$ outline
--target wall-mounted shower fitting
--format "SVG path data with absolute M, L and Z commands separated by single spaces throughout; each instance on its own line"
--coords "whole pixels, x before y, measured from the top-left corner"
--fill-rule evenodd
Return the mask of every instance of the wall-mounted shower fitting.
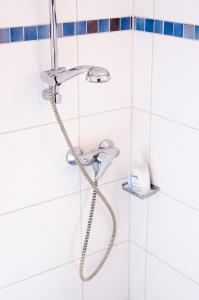
M 88 166 L 92 165 L 96 175 L 96 181 L 99 182 L 99 181 L 107 169 L 111 164 L 114 158 L 115 158 L 120 154 L 120 150 L 116 147 L 114 145 L 113 141 L 109 139 L 104 139 L 100 144 L 98 148 L 89 152 L 90 153 L 83 154 L 83 152 L 80 147 L 75 147 L 75 150 L 81 162 L 84 166 Z M 68 150 L 67 157 L 67 162 L 71 165 L 76 165 L 76 162 L 74 157 L 70 150 L 69 152 Z
M 61 67 L 57 69 L 53 69 L 41 72 L 41 80 L 56 90 L 63 83 L 81 74 L 86 73 L 87 73 L 86 78 L 87 81 L 93 83 L 104 83 L 110 81 L 111 79 L 110 73 L 105 68 L 96 66 L 87 65 L 79 66 L 68 70 L 64 67 Z M 43 90 L 43 98 L 49 100 L 49 96 L 48 89 Z M 60 103 L 61 99 L 59 99 Z

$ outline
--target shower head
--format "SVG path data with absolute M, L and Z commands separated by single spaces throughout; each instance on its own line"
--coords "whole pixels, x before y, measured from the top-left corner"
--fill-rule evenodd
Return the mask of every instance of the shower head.
M 93 67 L 89 69 L 87 74 L 86 77 L 86 78 L 88 82 L 97 83 L 102 83 L 110 81 L 111 79 L 110 73 L 105 68 L 99 67 Z
M 52 70 L 42 72 L 41 74 L 41 78 L 44 82 L 53 87 L 61 85 L 62 83 L 79 75 L 85 73 L 87 73 L 86 78 L 88 82 L 97 83 L 104 83 L 110 81 L 111 79 L 110 73 L 105 68 L 94 66 L 78 66 L 69 70 L 63 67 L 62 68 L 58 68 L 58 70 L 50 69 Z

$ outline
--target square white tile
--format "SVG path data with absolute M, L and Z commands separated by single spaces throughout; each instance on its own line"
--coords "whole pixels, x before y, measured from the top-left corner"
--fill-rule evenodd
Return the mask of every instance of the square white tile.
M 30 300 L 61 300 L 65 299 L 74 300 L 82 300 L 82 284 L 80 279 L 78 270 L 79 266 L 79 262 L 74 262 L 76 263 L 71 263 L 65 266 L 48 272 L 22 282 L 4 289 L 0 291 L 0 298 L 6 300 L 17 300 L 15 299 L 25 300 L 29 299 Z
M 0 287 L 2 287 L 52 268 L 71 261 L 80 257 L 80 246 L 81 241 L 80 234 L 80 199 L 79 194 L 70 196 L 26 209 L 13 214 L 9 214 L 1 217 L 0 222 L 1 239 L 0 256 L 1 269 L 0 272 Z
M 134 0 L 134 15 L 138 16 L 143 17 L 153 18 L 154 14 L 154 0 Z
M 155 17 L 157 18 L 181 22 L 194 24 L 198 24 L 199 20 L 197 11 L 199 10 L 199 2 L 195 0 L 170 0 L 164 1 L 166 0 L 156 0 L 155 13 Z
M 199 106 L 198 98 L 199 98 L 198 82 L 197 78 L 198 74 L 199 63 L 198 59 L 199 43 L 196 41 L 192 41 L 184 39 L 176 39 L 163 36 L 156 36 L 154 39 L 154 64 L 153 89 L 152 112 L 156 113 L 176 121 L 184 123 L 190 126 L 199 128 L 198 114 Z
M 117 228 L 117 233 L 115 243 L 121 242 L 129 240 L 129 195 L 122 190 L 122 185 L 123 181 L 119 181 L 113 183 L 100 186 L 100 190 L 102 191 L 106 198 L 109 202 L 114 211 L 116 216 Z M 112 233 L 113 224 L 112 223 L 112 219 L 110 214 L 106 207 L 99 197 L 97 197 L 95 210 L 89 243 L 88 251 L 87 253 L 95 252 L 106 248 L 109 244 Z M 85 235 L 87 226 L 90 209 L 90 206 L 92 198 L 92 191 L 83 191 L 81 196 L 82 208 L 81 215 L 82 213 L 83 227 L 82 225 L 83 241 Z
M 67 164 L 66 159 L 67 148 L 63 137 L 57 125 L 47 125 L 49 126 L 39 127 L 10 134 L 0 135 L 0 146 L 0 179 L 1 183 L 0 194 L 1 204 L 0 213 L 17 209 L 65 195 L 79 191 L 80 187 L 79 182 L 79 170 Z M 67 121 L 65 125 L 74 144 L 78 144 L 78 121 Z
M 146 300 L 175 300 L 179 299 L 184 300 L 190 299 L 193 300 L 197 300 L 199 297 L 199 286 L 195 284 L 175 271 L 152 256 L 149 255 L 147 262 L 147 287 Z
M 95 0 L 78 0 L 78 17 L 80 20 L 89 19 L 107 18 L 114 17 L 127 16 L 132 15 L 133 8 L 133 4 L 131 0 L 126 0 L 121 3 L 121 1 L 119 0 L 108 0 L 110 1 L 103 0 L 99 1 Z
M 193 130 L 189 128 L 161 118 L 153 116 L 152 121 L 151 148 L 151 160 L 152 179 L 154 184 L 160 187 L 161 190 L 171 195 L 188 204 L 197 208 L 199 207 L 199 205 L 196 192 L 199 180 L 198 168 L 199 164 L 198 162 L 199 142 L 199 133 L 197 130 Z
M 80 107 L 80 114 L 84 115 L 106 111 L 131 106 L 131 82 L 132 38 L 132 33 L 129 31 L 125 32 L 117 32 L 105 34 L 95 34 L 79 37 L 79 64 L 99 66 L 105 67 L 111 73 L 111 82 L 100 84 L 91 84 L 85 80 L 85 75 L 81 76 L 79 85 Z
M 148 250 L 151 252 L 193 280 L 199 282 L 199 264 L 198 259 L 199 243 L 198 239 L 199 229 L 199 214 L 198 210 L 192 209 L 181 203 L 160 193 L 152 198 L 149 204 L 148 229 Z

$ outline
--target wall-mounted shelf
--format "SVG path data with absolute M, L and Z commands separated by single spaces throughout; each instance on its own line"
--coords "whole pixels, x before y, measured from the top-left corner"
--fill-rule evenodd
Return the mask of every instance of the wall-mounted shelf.
M 141 195 L 136 193 L 128 187 L 128 182 L 126 182 L 122 184 L 122 186 L 123 190 L 124 190 L 129 193 L 139 198 L 139 199 L 143 199 L 142 200 L 152 196 L 157 193 L 160 189 L 160 188 L 154 185 L 151 185 L 151 190 L 145 194 Z

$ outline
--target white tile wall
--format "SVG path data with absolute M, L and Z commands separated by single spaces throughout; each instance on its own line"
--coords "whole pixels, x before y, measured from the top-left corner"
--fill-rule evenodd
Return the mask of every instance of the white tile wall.
M 84 295 L 85 299 L 90 300 L 94 300 L 92 299 L 99 300 L 103 299 L 110 300 L 108 299 L 120 300 L 124 300 L 128 299 L 128 243 L 124 243 L 115 247 L 114 248 L 109 259 L 100 272 L 92 281 L 84 284 Z M 91 256 L 87 259 L 87 263 L 86 274 L 88 274 L 93 271 L 95 267 L 97 262 L 101 259 L 104 252 Z
M 174 20 L 180 22 L 195 24 L 199 24 L 199 17 L 197 12 L 199 9 L 199 4 L 197 0 L 174 0 L 176 1 L 170 0 L 166 0 L 168 1 L 162 0 L 156 0 L 155 11 L 155 17 L 158 18 L 168 20 Z
M 130 287 L 130 295 L 133 300 L 156 300 L 198 299 L 199 292 L 198 283 L 199 278 L 198 253 L 198 202 L 196 194 L 199 178 L 197 170 L 199 165 L 198 160 L 199 135 L 198 110 L 198 85 L 197 81 L 198 65 L 198 42 L 187 40 L 141 32 L 134 32 L 133 87 L 133 105 L 138 109 L 134 109 L 133 117 L 132 158 L 139 151 L 149 159 L 153 183 L 160 186 L 162 192 L 143 203 L 132 197 L 131 208 L 131 240 L 148 252 L 146 262 L 145 251 L 139 249 L 132 251 L 130 259 L 130 268 L 135 270 L 134 274 L 131 270 Z M 199 24 L 199 19 L 197 13 L 198 1 L 167 1 L 157 0 L 154 4 L 150 1 L 135 0 L 135 15 L 143 17 L 153 17 L 153 8 L 155 13 L 154 18 L 186 23 Z M 150 152 L 147 151 L 150 145 Z
M 80 201 L 79 194 L 66 197 L 37 206 L 0 217 L 1 244 L 0 251 L 1 270 L 0 271 L 0 288 L 14 282 L 21 280 L 54 267 L 71 261 L 80 257 L 80 224 L 79 220 L 80 212 Z
M 48 1 L 32 0 L 21 0 L 20 2 L 9 0 L 4 3 L 2 3 L 0 13 L 0 27 L 7 27 L 25 25 L 29 25 L 42 24 L 49 23 L 49 14 Z M 70 0 L 58 0 L 57 3 L 57 9 L 58 21 L 75 20 L 76 18 L 76 1 Z
M 78 0 L 78 16 L 79 20 L 89 19 L 108 18 L 112 17 L 125 16 L 132 15 L 133 8 L 133 4 L 132 0 L 125 0 L 121 2 L 120 0 L 108 0 L 110 1 L 103 0 L 99 1 L 95 0 Z
M 183 276 L 178 273 L 174 270 L 152 256 L 148 255 L 147 274 L 147 278 L 146 299 L 149 300 L 174 300 L 178 299 L 185 300 L 189 299 L 193 300 L 197 300 L 199 296 L 199 286 L 189 280 Z
M 118 222 L 118 230 L 117 243 L 122 243 L 114 249 L 109 260 L 94 282 L 84 286 L 84 296 L 82 284 L 79 278 L 79 261 L 72 261 L 80 258 L 81 247 L 88 209 L 88 194 L 84 189 L 81 200 L 79 193 L 81 188 L 78 168 L 67 165 L 66 160 L 67 147 L 55 121 L 49 102 L 43 100 L 41 94 L 46 85 L 40 81 L 40 72 L 50 68 L 50 49 L 49 41 L 40 41 L 15 43 L 0 46 L 0 57 L 1 69 L 0 80 L 3 87 L 1 91 L 0 130 L 0 225 L 1 237 L 0 258 L 0 298 L 7 300 L 29 299 L 46 300 L 54 299 L 87 300 L 96 298 L 126 300 L 128 296 L 128 252 L 129 226 L 129 196 L 121 190 L 122 178 L 127 177 L 130 155 L 130 127 L 132 34 L 128 32 L 115 32 L 79 37 L 71 37 L 59 39 L 59 65 L 69 68 L 81 64 L 98 64 L 106 67 L 110 70 L 113 79 L 111 83 L 97 86 L 86 84 L 83 76 L 78 83 L 77 77 L 60 88 L 63 98 L 59 108 L 74 145 L 81 145 L 84 151 L 97 147 L 102 139 L 110 137 L 121 150 L 121 155 L 114 162 L 101 183 L 107 183 L 102 188 L 115 209 Z M 57 0 L 58 21 L 65 21 L 101 17 L 132 16 L 132 1 L 113 1 L 104 7 L 105 2 L 82 2 Z M 0 8 L 0 27 L 41 24 L 48 23 L 48 1 L 21 1 L 17 4 L 9 0 Z M 110 219 L 104 206 L 99 204 L 96 211 L 95 229 L 93 232 L 90 252 L 101 251 L 106 247 L 111 228 Z M 102 252 L 87 259 L 90 267 L 95 268 Z M 99 230 L 103 223 L 103 236 Z M 81 187 L 88 187 L 85 183 Z
M 153 88 L 152 112 L 156 113 L 176 121 L 178 121 L 194 127 L 199 128 L 198 114 L 199 106 L 198 98 L 199 100 L 198 82 L 197 77 L 199 65 L 198 55 L 199 47 L 199 43 L 183 39 L 177 39 L 160 36 L 156 36 L 154 39 L 154 65 Z
M 103 84 L 92 84 L 85 81 L 85 76 L 82 76 L 80 80 L 80 114 L 83 115 L 95 113 L 116 109 L 123 107 L 129 107 L 131 104 L 131 89 L 129 88 L 131 84 L 131 74 L 132 40 L 132 33 L 129 31 L 125 32 L 121 32 L 106 34 L 98 34 L 88 35 L 85 37 L 79 37 L 79 64 L 89 64 L 103 66 L 109 70 L 111 74 L 111 82 Z
M 79 261 L 67 265 L 62 267 L 43 274 L 4 289 L 0 291 L 0 298 L 6 300 L 17 300 L 15 299 L 25 300 L 29 299 L 30 300 L 40 299 L 45 300 L 61 300 L 65 299 L 74 300 L 82 300 L 82 284 L 78 272 L 79 265 Z
M 122 190 L 121 186 L 124 180 L 112 183 L 101 186 L 101 191 L 102 191 L 114 210 L 116 216 L 117 222 L 117 234 L 115 243 L 123 242 L 129 240 L 129 217 L 128 219 L 129 211 L 129 195 Z M 101 200 L 97 198 L 95 211 L 89 245 L 88 252 L 95 252 L 100 250 L 106 248 L 110 240 L 112 232 L 112 220 L 110 214 Z M 85 236 L 88 220 L 90 208 L 92 193 L 91 191 L 84 191 L 81 196 L 82 206 L 82 213 L 83 225 L 82 223 L 83 236 Z
M 143 32 L 139 32 L 135 31 L 133 35 L 133 64 L 133 105 L 141 109 L 148 111 L 150 110 L 151 96 L 151 86 L 152 64 L 152 35 Z
M 145 300 L 145 277 L 146 257 L 146 252 L 132 243 L 130 243 L 130 293 L 131 299 L 140 300 Z

